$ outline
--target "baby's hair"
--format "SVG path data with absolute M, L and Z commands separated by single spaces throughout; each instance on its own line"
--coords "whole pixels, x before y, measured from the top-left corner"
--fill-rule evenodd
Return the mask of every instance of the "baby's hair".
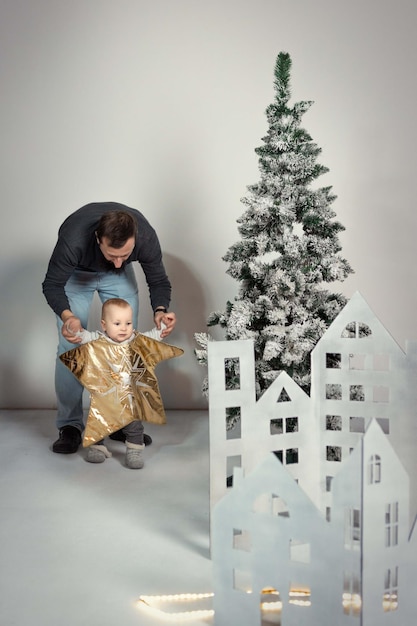
M 104 318 L 108 308 L 113 305 L 118 306 L 124 308 L 131 308 L 131 306 L 126 300 L 119 298 L 112 298 L 105 301 L 102 306 L 102 318 Z

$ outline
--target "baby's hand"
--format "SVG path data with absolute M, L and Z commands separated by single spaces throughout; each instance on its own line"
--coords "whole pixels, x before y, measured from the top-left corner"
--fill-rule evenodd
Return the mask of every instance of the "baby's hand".
M 70 316 L 72 317 L 67 318 L 62 327 L 62 334 L 70 343 L 74 343 L 76 344 L 81 342 L 81 338 L 77 334 L 82 327 L 79 319 L 74 316 Z
M 169 312 L 164 314 L 160 322 L 161 326 L 160 326 L 162 333 L 161 331 L 161 336 L 163 339 L 169 335 L 171 333 L 175 326 L 176 322 L 176 317 L 175 313 L 171 312 Z

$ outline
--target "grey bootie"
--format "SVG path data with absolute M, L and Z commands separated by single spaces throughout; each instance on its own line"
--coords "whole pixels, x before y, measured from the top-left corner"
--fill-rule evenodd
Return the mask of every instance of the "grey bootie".
M 102 463 L 108 458 L 112 456 L 111 452 L 107 449 L 106 445 L 94 444 L 89 447 L 87 451 L 86 460 L 91 463 Z
M 142 444 L 137 444 L 126 442 L 126 449 L 125 462 L 127 467 L 131 469 L 141 469 L 144 465 L 144 461 L 142 455 L 142 450 L 146 447 Z

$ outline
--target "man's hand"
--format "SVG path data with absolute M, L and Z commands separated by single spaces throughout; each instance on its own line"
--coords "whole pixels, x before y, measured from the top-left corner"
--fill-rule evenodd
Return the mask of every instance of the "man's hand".
M 82 328 L 81 322 L 77 317 L 72 315 L 65 318 L 62 328 L 61 332 L 65 339 L 71 343 L 76 344 L 81 343 L 81 337 L 76 334 L 79 332 L 81 332 Z
M 165 338 L 171 333 L 175 326 L 176 322 L 176 317 L 175 313 L 171 312 L 164 313 L 163 311 L 157 311 L 154 316 L 155 324 L 159 331 L 161 328 L 161 321 L 165 326 L 161 333 L 161 338 Z

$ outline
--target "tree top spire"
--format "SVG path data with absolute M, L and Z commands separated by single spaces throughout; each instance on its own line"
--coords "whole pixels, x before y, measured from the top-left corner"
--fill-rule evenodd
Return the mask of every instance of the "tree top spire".
M 280 52 L 277 57 L 274 73 L 275 78 L 274 82 L 275 88 L 277 92 L 278 100 L 286 102 L 290 99 L 291 94 L 290 89 L 290 72 L 292 63 L 290 55 L 286 52 Z

